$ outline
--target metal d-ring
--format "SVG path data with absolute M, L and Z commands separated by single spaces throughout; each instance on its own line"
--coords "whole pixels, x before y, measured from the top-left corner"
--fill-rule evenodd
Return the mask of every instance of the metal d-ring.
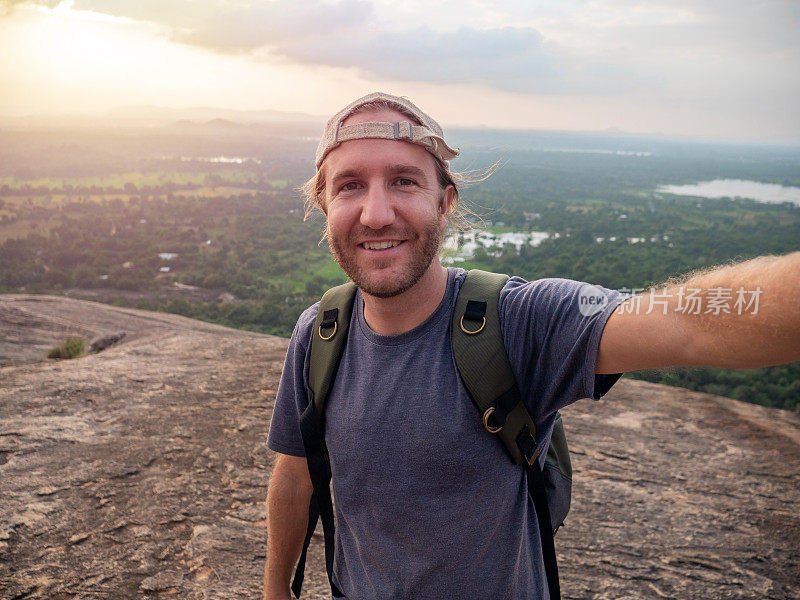
M 482 323 L 480 327 L 476 330 L 469 330 L 464 327 L 463 322 L 464 316 L 462 315 L 460 322 L 460 327 L 464 333 L 471 335 L 477 334 L 482 331 L 485 326 L 486 322 L 486 316 L 482 317 Z
M 329 336 L 325 337 L 322 333 L 322 325 L 319 326 L 319 334 L 320 338 L 327 341 L 333 338 L 337 331 L 338 323 L 334 321 L 334 326 L 333 331 Z
M 483 422 L 485 427 L 488 432 L 493 433 L 497 433 L 502 430 L 503 426 L 497 427 L 490 426 L 488 421 L 491 416 L 495 411 L 495 407 L 491 406 L 484 413 L 483 418 Z

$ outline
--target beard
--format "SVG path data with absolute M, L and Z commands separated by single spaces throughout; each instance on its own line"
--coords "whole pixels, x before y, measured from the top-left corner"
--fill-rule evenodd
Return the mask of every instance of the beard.
M 412 288 L 425 274 L 438 252 L 443 236 L 437 217 L 428 221 L 421 232 L 408 229 L 389 228 L 377 231 L 362 227 L 350 232 L 343 240 L 331 234 L 330 228 L 326 225 L 326 234 L 331 252 L 339 265 L 362 292 L 380 298 L 390 298 L 401 294 Z M 356 252 L 357 241 L 366 237 L 380 237 L 405 239 L 403 243 L 411 246 L 412 257 L 402 265 L 398 265 L 396 261 L 401 259 L 385 259 L 381 260 L 380 256 L 375 257 L 373 265 L 363 266 L 357 261 Z M 400 267 L 394 277 L 381 276 L 381 272 L 392 268 Z

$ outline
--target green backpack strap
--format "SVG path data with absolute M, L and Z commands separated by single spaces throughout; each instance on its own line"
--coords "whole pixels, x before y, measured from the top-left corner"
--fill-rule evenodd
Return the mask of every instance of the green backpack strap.
M 343 350 L 346 343 L 353 305 L 357 288 L 351 281 L 342 285 L 329 289 L 321 298 L 312 336 L 309 375 L 310 400 L 312 400 L 318 417 L 322 420 L 326 398 L 335 377 Z
M 488 432 L 498 435 L 514 462 L 521 465 L 530 465 L 538 458 L 539 450 L 536 444 L 536 431 L 534 423 L 523 403 L 510 366 L 500 327 L 498 304 L 501 291 L 509 276 L 477 270 L 470 270 L 458 294 L 453 315 L 452 332 L 452 343 L 456 365 L 467 390 L 482 415 L 484 425 Z
M 309 504 L 307 530 L 291 587 L 292 592 L 299 599 L 304 578 L 305 566 L 309 546 L 318 520 L 322 520 L 324 539 L 326 568 L 333 598 L 344 597 L 333 581 L 335 542 L 335 520 L 330 488 L 331 474 L 330 463 L 324 438 L 324 415 L 325 403 L 336 374 L 347 338 L 356 289 L 354 284 L 348 283 L 328 290 L 321 298 L 312 334 L 308 386 L 307 393 L 308 403 L 299 420 L 313 492 Z
M 454 356 L 458 370 L 470 396 L 482 415 L 484 427 L 491 433 L 497 435 L 513 460 L 525 469 L 529 495 L 534 503 L 540 532 L 546 579 L 551 600 L 560 600 L 560 586 L 553 534 L 561 520 L 551 518 L 549 484 L 538 461 L 539 453 L 534 422 L 523 402 L 510 365 L 501 330 L 498 305 L 501 292 L 509 276 L 471 269 L 466 277 L 457 297 L 451 330 Z M 559 418 L 558 427 L 566 451 L 566 441 Z

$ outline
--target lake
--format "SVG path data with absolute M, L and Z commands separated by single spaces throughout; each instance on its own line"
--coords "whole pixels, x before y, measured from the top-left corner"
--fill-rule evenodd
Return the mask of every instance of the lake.
M 685 185 L 664 185 L 657 188 L 658 192 L 687 196 L 694 196 L 708 198 L 746 198 L 767 203 L 777 203 L 790 202 L 800 206 L 800 187 L 786 186 L 775 184 L 767 184 L 748 180 L 730 179 L 714 179 L 716 180 Z
M 523 245 L 537 246 L 550 237 L 560 237 L 559 233 L 552 234 L 548 232 L 533 231 L 525 233 L 521 232 L 492 233 L 486 231 L 477 230 L 459 234 L 452 234 L 446 237 L 443 243 L 446 257 L 444 261 L 449 264 L 463 261 L 472 257 L 479 246 L 487 250 L 489 255 L 500 256 L 501 252 L 489 249 L 494 247 L 501 248 L 507 244 L 515 246 L 518 253 Z

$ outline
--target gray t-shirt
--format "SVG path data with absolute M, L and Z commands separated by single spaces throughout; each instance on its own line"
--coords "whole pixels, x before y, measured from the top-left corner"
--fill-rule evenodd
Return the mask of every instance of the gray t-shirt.
M 457 373 L 450 340 L 451 314 L 465 271 L 450 268 L 446 293 L 439 307 L 425 322 L 407 333 L 386 337 L 373 332 L 364 320 L 362 295 L 357 295 L 346 346 L 334 385 L 327 400 L 325 435 L 330 456 L 336 512 L 335 582 L 349 600 L 428 599 L 455 598 L 513 600 L 548 597 L 537 520 L 527 489 L 524 470 L 509 459 L 499 440 L 487 432 Z M 504 286 L 499 303 L 502 330 L 512 367 L 524 400 L 536 423 L 540 444 L 548 443 L 556 411 L 579 398 L 603 396 L 619 375 L 595 376 L 594 369 L 603 326 L 620 299 L 619 294 L 607 290 L 610 302 L 598 313 L 585 317 L 577 306 L 582 283 L 557 278 L 530 282 L 514 277 Z M 317 309 L 316 304 L 301 314 L 290 343 L 268 437 L 268 446 L 278 453 L 305 456 L 298 420 L 305 407 L 311 336 Z

